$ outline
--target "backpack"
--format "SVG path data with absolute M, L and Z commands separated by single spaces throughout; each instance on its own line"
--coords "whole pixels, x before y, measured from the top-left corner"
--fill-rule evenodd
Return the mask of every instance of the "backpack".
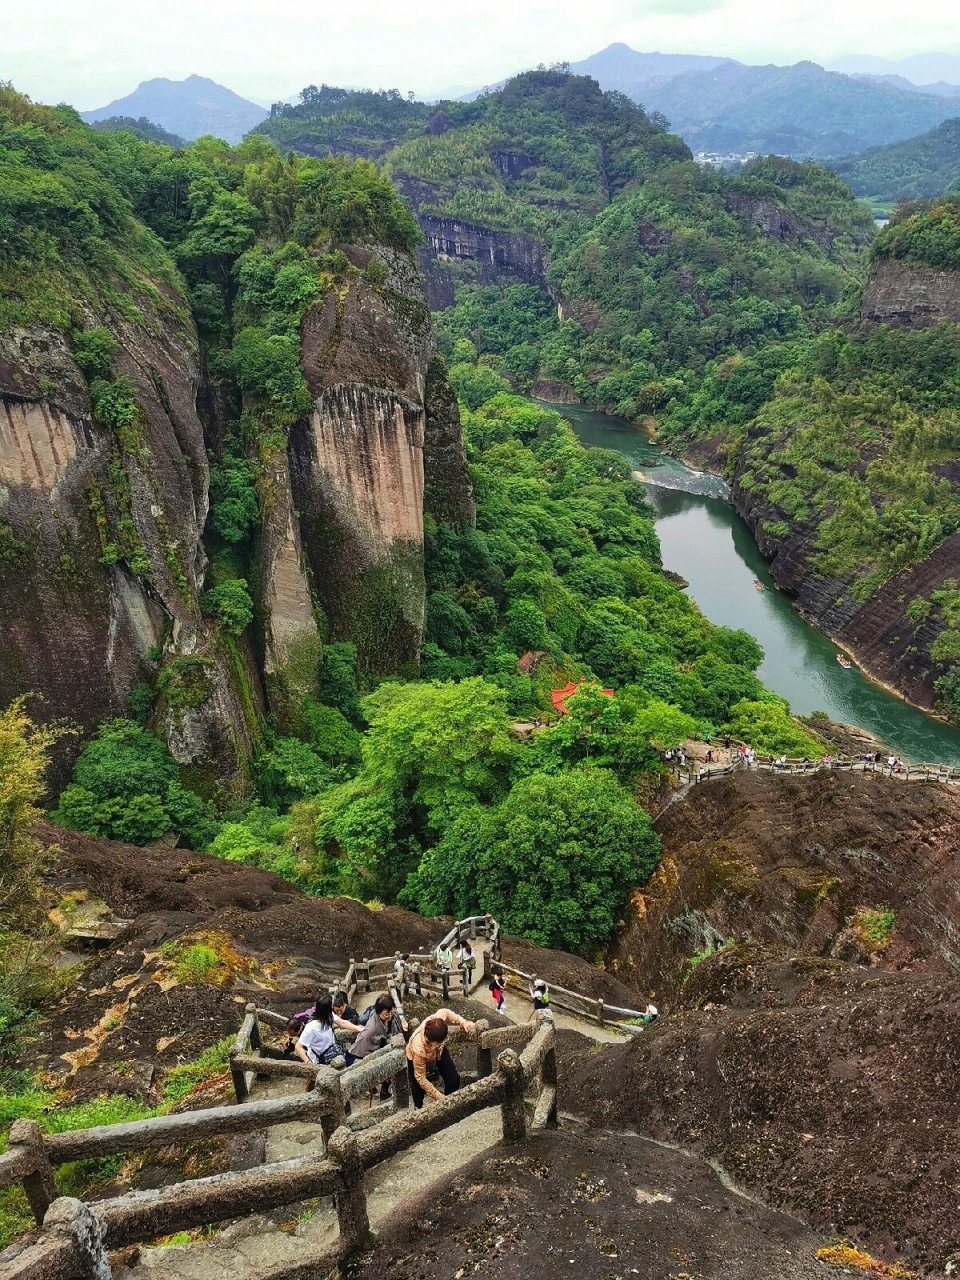
M 488 988 L 490 992 L 495 992 L 498 988 L 497 980 L 495 979 L 490 981 Z

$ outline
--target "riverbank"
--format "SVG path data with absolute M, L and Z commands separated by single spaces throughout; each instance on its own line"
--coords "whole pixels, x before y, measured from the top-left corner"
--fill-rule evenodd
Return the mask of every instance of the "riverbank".
M 553 406 L 566 416 L 585 445 L 612 449 L 626 458 L 634 471 L 643 472 L 648 498 L 655 509 L 664 567 L 688 581 L 690 594 L 708 618 L 721 625 L 745 629 L 761 643 L 766 655 L 758 673 L 766 685 L 789 701 L 795 713 L 805 717 L 821 711 L 830 721 L 859 727 L 905 761 L 960 764 L 960 730 L 909 703 L 900 691 L 869 676 L 864 669 L 843 670 L 836 661 L 837 647 L 856 655 L 861 668 L 870 664 L 846 634 L 830 636 L 799 613 L 786 591 L 780 589 L 751 529 L 725 495 L 725 482 L 715 473 L 721 469 L 718 441 L 704 441 L 691 457 L 697 470 L 666 454 L 636 426 L 574 406 Z M 758 592 L 753 585 L 755 578 L 767 589 Z

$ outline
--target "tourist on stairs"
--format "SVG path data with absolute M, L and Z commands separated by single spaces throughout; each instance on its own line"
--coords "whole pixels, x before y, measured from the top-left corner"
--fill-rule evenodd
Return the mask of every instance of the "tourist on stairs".
M 431 1081 L 430 1076 L 436 1074 L 443 1082 L 446 1095 L 450 1095 L 460 1088 L 460 1077 L 446 1044 L 449 1026 L 460 1026 L 469 1036 L 474 1034 L 476 1024 L 461 1017 L 449 1009 L 441 1008 L 424 1022 L 411 1036 L 406 1047 L 410 1087 L 415 1108 L 422 1108 L 425 1096 L 440 1101 L 444 1096 Z

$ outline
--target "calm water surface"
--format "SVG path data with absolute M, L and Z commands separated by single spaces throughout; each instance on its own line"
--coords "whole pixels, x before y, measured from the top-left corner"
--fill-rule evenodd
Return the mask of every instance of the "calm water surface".
M 690 583 L 689 592 L 706 615 L 716 623 L 749 631 L 762 645 L 766 656 L 758 672 L 766 685 L 789 700 L 793 710 L 804 715 L 819 710 L 838 721 L 864 727 L 909 761 L 960 764 L 960 731 L 944 725 L 893 696 L 854 669 L 845 672 L 836 661 L 837 646 L 798 616 L 787 596 L 777 591 L 748 527 L 725 497 L 726 487 L 720 479 L 695 472 L 663 454 L 632 426 L 576 406 L 553 406 L 565 414 L 583 443 L 620 451 L 646 479 L 648 496 L 655 509 L 664 566 L 682 575 Z M 766 590 L 757 591 L 753 579 L 761 580 Z

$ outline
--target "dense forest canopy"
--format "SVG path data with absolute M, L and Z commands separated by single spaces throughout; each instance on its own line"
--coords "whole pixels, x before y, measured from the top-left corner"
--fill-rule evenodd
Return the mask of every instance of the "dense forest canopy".
M 888 201 L 939 196 L 960 190 L 960 118 L 952 118 L 922 135 L 868 150 L 832 163 L 834 168 L 857 194 Z

